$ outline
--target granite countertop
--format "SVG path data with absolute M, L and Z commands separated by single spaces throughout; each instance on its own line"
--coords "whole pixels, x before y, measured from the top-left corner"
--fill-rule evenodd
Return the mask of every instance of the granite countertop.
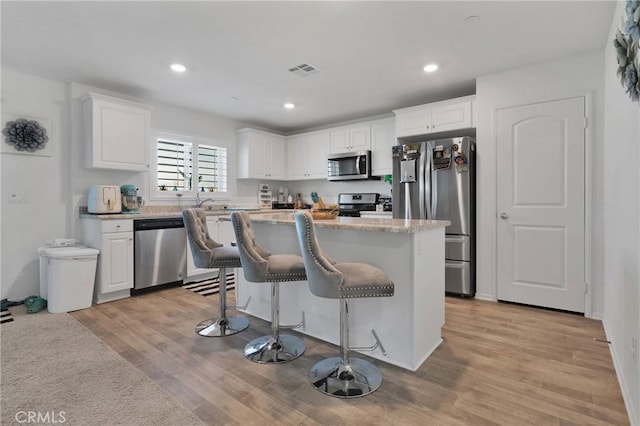
M 169 218 L 181 218 L 181 210 L 176 207 L 148 206 L 150 207 L 144 207 L 137 213 L 96 214 L 88 213 L 85 207 L 80 209 L 80 218 L 87 219 L 110 220 L 116 220 L 129 219 L 133 220 L 142 219 Z M 231 208 L 227 209 L 216 209 L 210 210 L 204 209 L 206 216 L 227 216 L 234 211 L 245 211 L 252 214 L 272 213 L 274 211 L 270 209 L 261 210 L 256 208 Z
M 418 220 L 412 220 L 385 218 L 372 218 L 338 217 L 334 219 L 320 220 L 314 220 L 315 226 L 319 228 L 326 228 L 395 233 L 417 233 L 423 231 L 434 229 L 443 228 L 450 225 L 450 221 Z M 294 217 L 292 212 L 285 213 L 269 213 L 252 216 L 251 221 L 255 223 L 261 223 L 285 225 L 294 225 Z

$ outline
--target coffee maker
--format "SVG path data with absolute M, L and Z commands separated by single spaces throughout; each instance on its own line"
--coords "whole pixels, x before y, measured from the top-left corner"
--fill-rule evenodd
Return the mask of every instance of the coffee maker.
M 144 201 L 141 196 L 137 196 L 138 188 L 134 185 L 122 185 L 120 189 L 122 197 L 122 213 L 129 214 L 137 214 L 142 206 L 144 206 Z

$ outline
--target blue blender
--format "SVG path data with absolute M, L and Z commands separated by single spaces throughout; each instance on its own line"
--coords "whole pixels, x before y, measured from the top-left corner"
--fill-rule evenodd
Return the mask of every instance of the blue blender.
M 137 195 L 139 189 L 134 185 L 122 185 L 120 189 L 122 197 L 122 214 L 135 214 L 139 213 L 140 208 L 144 205 L 144 201 L 141 197 Z

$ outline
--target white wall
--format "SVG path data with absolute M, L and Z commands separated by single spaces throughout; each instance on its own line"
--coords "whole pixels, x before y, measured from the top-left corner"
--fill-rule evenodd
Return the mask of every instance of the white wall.
M 149 173 L 88 169 L 84 168 L 84 142 L 81 136 L 82 127 L 80 97 L 88 91 L 92 91 L 144 103 L 153 106 L 151 122 L 152 127 L 221 141 L 229 150 L 229 161 L 235 164 L 235 131 L 247 124 L 217 116 L 168 106 L 77 84 L 67 84 L 25 74 L 2 68 L 2 111 L 44 118 L 52 121 L 52 133 L 49 142 L 53 149 L 51 157 L 44 157 L 9 154 L 1 154 L 1 195 L 0 199 L 2 236 L 1 259 L 1 297 L 19 301 L 32 294 L 39 294 L 39 268 L 37 248 L 52 238 L 72 237 L 82 239 L 78 207 L 86 204 L 87 185 L 103 183 L 120 185 L 130 183 L 141 187 L 141 193 L 148 201 Z M 256 200 L 255 192 L 235 187 L 235 167 L 229 167 L 230 194 L 235 198 Z M 16 192 L 28 193 L 30 204 L 8 204 L 8 194 Z M 178 204 L 171 201 L 157 201 L 150 204 Z
M 496 268 L 497 233 L 496 188 L 496 140 L 494 130 L 494 112 L 497 108 L 521 105 L 569 96 L 591 94 L 591 108 L 587 113 L 590 118 L 588 143 L 591 149 L 592 192 L 591 227 L 592 240 L 591 259 L 591 293 L 592 315 L 601 318 L 604 306 L 603 297 L 604 280 L 603 253 L 604 232 L 603 227 L 603 113 L 603 71 L 602 50 L 550 62 L 524 67 L 478 78 L 476 84 L 478 108 L 477 143 L 478 172 L 477 227 L 477 297 L 496 300 L 497 273 Z
M 66 224 L 68 209 L 66 202 L 67 188 L 60 177 L 67 173 L 68 163 L 66 156 L 69 144 L 69 130 L 67 93 L 63 84 L 53 81 L 29 76 L 2 69 L 2 112 L 23 115 L 51 120 L 52 127 L 49 142 L 52 150 L 50 157 L 14 154 L 0 154 L 2 166 L 0 204 L 1 208 L 2 246 L 2 298 L 20 300 L 29 295 L 39 293 L 38 247 L 50 239 L 68 236 Z M 26 193 L 31 201 L 27 204 L 9 204 L 9 193 Z
M 613 19 L 604 57 L 604 108 L 605 113 L 604 128 L 604 273 L 605 280 L 604 295 L 604 324 L 611 347 L 614 361 L 632 425 L 640 425 L 640 347 L 636 344 L 636 361 L 632 356 L 632 339 L 640 336 L 640 167 L 640 104 L 632 101 L 625 93 L 616 75 L 617 61 L 611 41 L 615 38 L 615 31 L 620 25 L 624 2 L 619 2 Z
M 227 148 L 229 162 L 236 164 L 236 130 L 247 125 L 243 123 L 210 114 L 177 108 L 141 99 L 132 98 L 124 94 L 111 92 L 98 88 L 73 83 L 69 86 L 71 115 L 71 130 L 70 175 L 72 179 L 68 184 L 72 191 L 73 218 L 70 224 L 71 233 L 74 237 L 81 238 L 81 227 L 78 212 L 78 207 L 86 205 L 87 188 L 89 184 L 105 183 L 118 185 L 135 184 L 141 189 L 140 193 L 150 205 L 164 205 L 193 204 L 192 200 L 175 198 L 171 200 L 152 200 L 150 193 L 149 172 L 135 172 L 89 169 L 84 168 L 84 142 L 82 136 L 81 105 L 79 98 L 90 91 L 143 103 L 152 106 L 151 117 L 151 130 L 162 130 L 182 134 L 201 137 L 212 140 Z M 235 167 L 229 167 L 228 188 L 230 197 L 237 197 Z

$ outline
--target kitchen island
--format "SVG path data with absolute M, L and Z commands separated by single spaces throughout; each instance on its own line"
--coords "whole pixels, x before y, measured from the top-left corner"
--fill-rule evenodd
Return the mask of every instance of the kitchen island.
M 441 328 L 444 323 L 445 229 L 449 221 L 409 220 L 385 218 L 361 218 L 339 217 L 335 219 L 314 221 L 319 242 L 324 252 L 339 262 L 366 262 L 381 268 L 395 283 L 395 295 L 391 297 L 353 299 L 350 304 L 350 333 L 352 346 L 371 346 L 374 342 L 370 329 L 376 330 L 387 352 L 386 357 L 378 350 L 364 354 L 415 372 L 441 342 Z M 317 297 L 311 294 L 306 282 L 281 282 L 280 299 L 280 324 L 299 323 L 303 310 L 306 318 L 306 328 L 297 331 L 339 345 L 339 304 L 337 300 Z M 284 254 L 300 254 L 292 213 L 251 215 L 252 225 L 258 242 L 273 253 Z M 238 273 L 237 302 L 242 305 L 250 295 L 251 301 L 245 312 L 266 320 L 270 319 L 270 285 L 247 282 L 242 273 Z

